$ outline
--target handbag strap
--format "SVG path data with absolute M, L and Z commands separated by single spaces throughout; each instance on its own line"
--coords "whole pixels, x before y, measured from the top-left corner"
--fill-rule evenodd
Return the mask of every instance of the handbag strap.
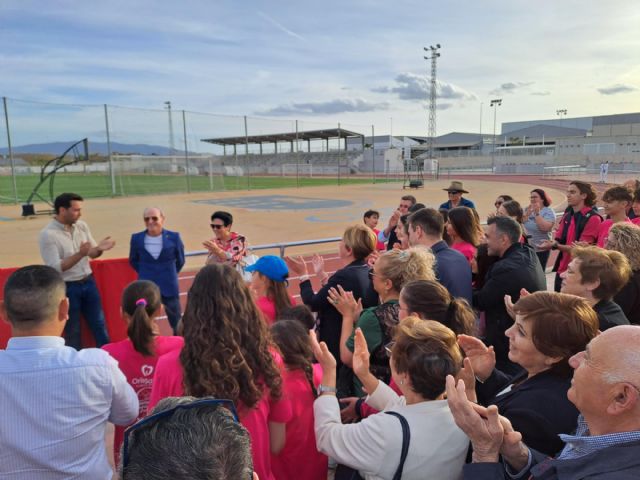
M 394 475 L 393 480 L 401 480 L 402 477 L 404 464 L 407 456 L 410 442 L 410 430 L 409 425 L 405 417 L 398 413 L 393 411 L 386 412 L 386 414 L 392 415 L 398 418 L 401 424 L 402 430 L 402 437 L 403 435 L 400 463 Z

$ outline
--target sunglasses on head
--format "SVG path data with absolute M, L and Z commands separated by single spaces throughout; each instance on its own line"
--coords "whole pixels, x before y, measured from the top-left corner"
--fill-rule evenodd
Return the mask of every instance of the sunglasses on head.
M 210 224 L 211 228 L 214 229 L 220 229 L 224 228 L 224 225 L 222 224 Z
M 129 462 L 129 441 L 130 435 L 144 427 L 152 424 L 160 419 L 172 416 L 178 410 L 185 410 L 202 406 L 207 405 L 226 408 L 232 415 L 234 422 L 239 423 L 239 418 L 234 404 L 231 400 L 225 399 L 200 399 L 187 404 L 179 404 L 174 407 L 151 415 L 144 418 L 127 428 L 124 433 L 122 452 L 122 463 L 123 479 L 125 476 L 126 468 Z
M 388 357 L 391 357 L 393 348 L 396 342 L 395 341 L 391 341 L 385 345 L 384 348 L 386 353 Z
M 148 217 L 144 217 L 144 222 L 155 221 L 156 223 L 159 219 L 159 217 L 155 216 L 152 216 Z

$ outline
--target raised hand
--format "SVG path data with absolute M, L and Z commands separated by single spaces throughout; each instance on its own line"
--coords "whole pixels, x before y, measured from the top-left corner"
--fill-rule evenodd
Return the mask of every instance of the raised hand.
M 105 251 L 112 249 L 115 245 L 116 242 L 110 237 L 106 237 L 99 242 L 97 246 L 98 250 L 102 252 Z
M 296 275 L 299 276 L 307 275 L 307 267 L 304 259 L 300 256 L 294 257 L 290 257 L 288 256 L 284 259 L 290 271 Z
M 336 367 L 336 362 L 335 358 L 329 350 L 325 342 L 318 342 L 316 334 L 314 330 L 310 330 L 309 337 L 313 353 L 316 359 L 321 366 L 324 372 L 335 371 Z
M 360 328 L 358 328 L 355 333 L 354 342 L 353 367 L 354 374 L 361 380 L 370 374 L 370 355 L 365 337 Z
M 353 322 L 358 318 L 362 310 L 361 300 L 356 301 L 352 292 L 346 292 L 339 284 L 337 288 L 330 288 L 328 292 L 328 296 L 327 300 L 339 311 L 344 318 L 350 318 Z
M 498 413 L 498 408 L 494 405 L 486 408 L 471 402 L 467 399 L 464 382 L 460 379 L 457 383 L 452 375 L 448 375 L 446 379 L 446 391 L 448 404 L 456 424 L 471 440 L 473 447 L 473 462 L 497 462 L 504 437 L 504 428 Z
M 456 380 L 460 380 L 464 381 L 467 399 L 472 402 L 477 402 L 477 396 L 475 390 L 475 382 L 476 384 L 475 374 L 471 362 L 469 358 L 464 358 L 463 362 L 463 366 L 457 375 Z
M 458 344 L 465 353 L 476 376 L 483 381 L 489 377 L 495 367 L 496 362 L 495 353 L 493 347 L 488 347 L 479 339 L 472 336 L 462 334 L 458 336 Z
M 321 276 L 321 277 L 326 275 L 324 269 L 324 258 L 318 254 L 314 254 L 312 258 L 312 264 L 314 272 L 317 276 Z

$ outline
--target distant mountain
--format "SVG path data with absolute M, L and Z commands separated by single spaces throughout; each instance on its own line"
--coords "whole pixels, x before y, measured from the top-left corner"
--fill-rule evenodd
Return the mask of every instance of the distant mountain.
M 13 154 L 43 154 L 60 155 L 75 142 L 71 141 L 67 142 L 57 142 L 16 146 L 12 147 Z M 111 142 L 111 153 L 126 154 L 155 155 L 170 155 L 170 149 L 162 146 L 142 144 L 124 144 L 116 142 Z M 93 142 L 89 141 L 89 154 L 94 154 L 107 155 L 108 151 L 106 142 Z M 8 148 L 0 148 L 0 154 L 8 154 Z M 178 150 L 176 154 L 181 155 Z

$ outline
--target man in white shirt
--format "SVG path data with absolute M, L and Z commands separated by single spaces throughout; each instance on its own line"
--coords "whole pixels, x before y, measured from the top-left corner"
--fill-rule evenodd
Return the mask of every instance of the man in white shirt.
M 63 193 L 54 200 L 55 215 L 51 222 L 40 232 L 39 241 L 40 250 L 44 263 L 60 272 L 66 284 L 66 294 L 70 301 L 69 318 L 64 332 L 66 344 L 77 349 L 81 349 L 80 314 L 84 316 L 95 338 L 98 347 L 110 342 L 105 326 L 105 321 L 98 290 L 88 260 L 101 256 L 103 252 L 112 249 L 115 243 L 109 236 L 97 243 L 93 238 L 87 224 L 80 220 L 83 198 L 79 195 L 71 193 Z
M 0 395 L 2 411 L 0 421 L 0 478 L 27 480 L 90 479 L 111 480 L 113 472 L 107 459 L 104 440 L 106 424 L 128 425 L 137 418 L 139 406 L 136 394 L 114 360 L 104 351 L 92 348 L 79 351 L 65 345 L 61 335 L 68 317 L 69 301 L 65 294 L 65 284 L 60 274 L 52 267 L 35 265 L 19 269 L 9 277 L 4 290 L 3 315 L 12 324 L 12 336 L 5 351 L 0 350 Z

